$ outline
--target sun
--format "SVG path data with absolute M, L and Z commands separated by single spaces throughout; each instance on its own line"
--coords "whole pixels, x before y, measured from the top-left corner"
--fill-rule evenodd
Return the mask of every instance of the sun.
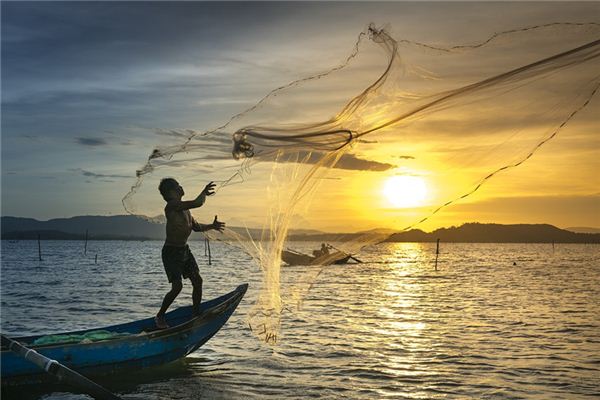
M 422 205 L 427 193 L 427 187 L 424 180 L 422 178 L 414 176 L 392 176 L 384 183 L 383 193 L 389 202 L 394 206 L 398 208 L 405 208 L 414 207 Z

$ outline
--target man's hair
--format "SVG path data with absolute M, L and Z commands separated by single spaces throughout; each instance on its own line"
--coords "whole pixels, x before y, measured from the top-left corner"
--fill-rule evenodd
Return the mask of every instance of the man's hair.
M 159 190 L 166 202 L 170 199 L 166 197 L 171 190 L 176 189 L 179 184 L 178 183 L 174 178 L 163 178 L 160 183 L 158 187 Z

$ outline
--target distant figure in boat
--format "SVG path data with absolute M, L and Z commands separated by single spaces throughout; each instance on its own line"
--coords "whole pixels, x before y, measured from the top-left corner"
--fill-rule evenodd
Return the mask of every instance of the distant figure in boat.
M 321 244 L 321 249 L 319 250 L 313 250 L 313 256 L 318 258 L 319 257 L 324 256 L 329 254 L 329 250 L 328 246 L 324 243 Z
M 210 182 L 194 200 L 183 201 L 184 190 L 174 178 L 163 178 L 159 185 L 159 191 L 167 203 L 164 210 L 166 218 L 166 239 L 162 251 L 162 260 L 168 280 L 171 284 L 171 289 L 165 296 L 160 309 L 155 318 L 157 328 L 164 329 L 168 328 L 165 317 L 165 313 L 182 289 L 182 278 L 190 279 L 193 286 L 193 304 L 194 316 L 199 313 L 202 295 L 202 281 L 196 261 L 187 244 L 187 240 L 192 231 L 201 232 L 212 230 L 223 231 L 225 224 L 217 220 L 216 215 L 212 224 L 201 224 L 195 221 L 189 210 L 203 206 L 207 196 L 214 195 L 214 183 Z

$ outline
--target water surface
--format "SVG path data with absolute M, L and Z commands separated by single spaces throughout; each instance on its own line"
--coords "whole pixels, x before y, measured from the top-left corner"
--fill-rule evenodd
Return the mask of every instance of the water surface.
M 329 398 L 455 399 L 474 398 L 582 399 L 600 396 L 600 245 L 499 244 L 443 244 L 437 272 L 434 268 L 435 244 L 403 243 L 371 246 L 358 256 L 365 263 L 356 265 L 335 265 L 324 268 L 296 311 L 284 315 L 279 342 L 274 346 L 263 345 L 249 330 L 246 317 L 258 293 L 261 280 L 259 268 L 243 253 L 212 243 L 213 265 L 208 267 L 203 242 L 191 242 L 204 278 L 205 298 L 217 297 L 244 282 L 251 283 L 248 293 L 226 326 L 206 345 L 182 361 L 141 373 L 111 378 L 103 383 L 125 399 L 233 399 L 237 398 L 278 399 Z M 93 241 L 88 244 L 87 254 L 83 255 L 83 241 L 42 241 L 43 261 L 38 262 L 36 241 L 2 242 L 1 309 L 2 332 L 15 336 L 99 327 L 154 315 L 169 287 L 160 262 L 160 242 Z M 2 399 L 90 399 L 85 395 L 60 392 L 46 393 L 36 389 L 3 391 Z M 301 281 L 312 276 L 304 267 L 283 267 L 284 281 Z M 191 286 L 188 281 L 175 305 L 191 303 Z M 318 244 L 294 243 L 296 249 L 316 248 Z

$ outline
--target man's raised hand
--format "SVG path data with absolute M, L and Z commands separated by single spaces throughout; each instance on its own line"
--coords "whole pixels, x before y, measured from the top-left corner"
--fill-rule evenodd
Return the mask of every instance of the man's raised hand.
M 226 224 L 217 220 L 217 217 L 216 214 L 214 220 L 212 224 L 212 229 L 216 230 L 220 232 L 223 232 L 225 225 Z
M 208 196 L 214 195 L 215 193 L 214 189 L 216 185 L 212 180 L 210 183 L 206 185 L 202 192 L 203 193 Z

